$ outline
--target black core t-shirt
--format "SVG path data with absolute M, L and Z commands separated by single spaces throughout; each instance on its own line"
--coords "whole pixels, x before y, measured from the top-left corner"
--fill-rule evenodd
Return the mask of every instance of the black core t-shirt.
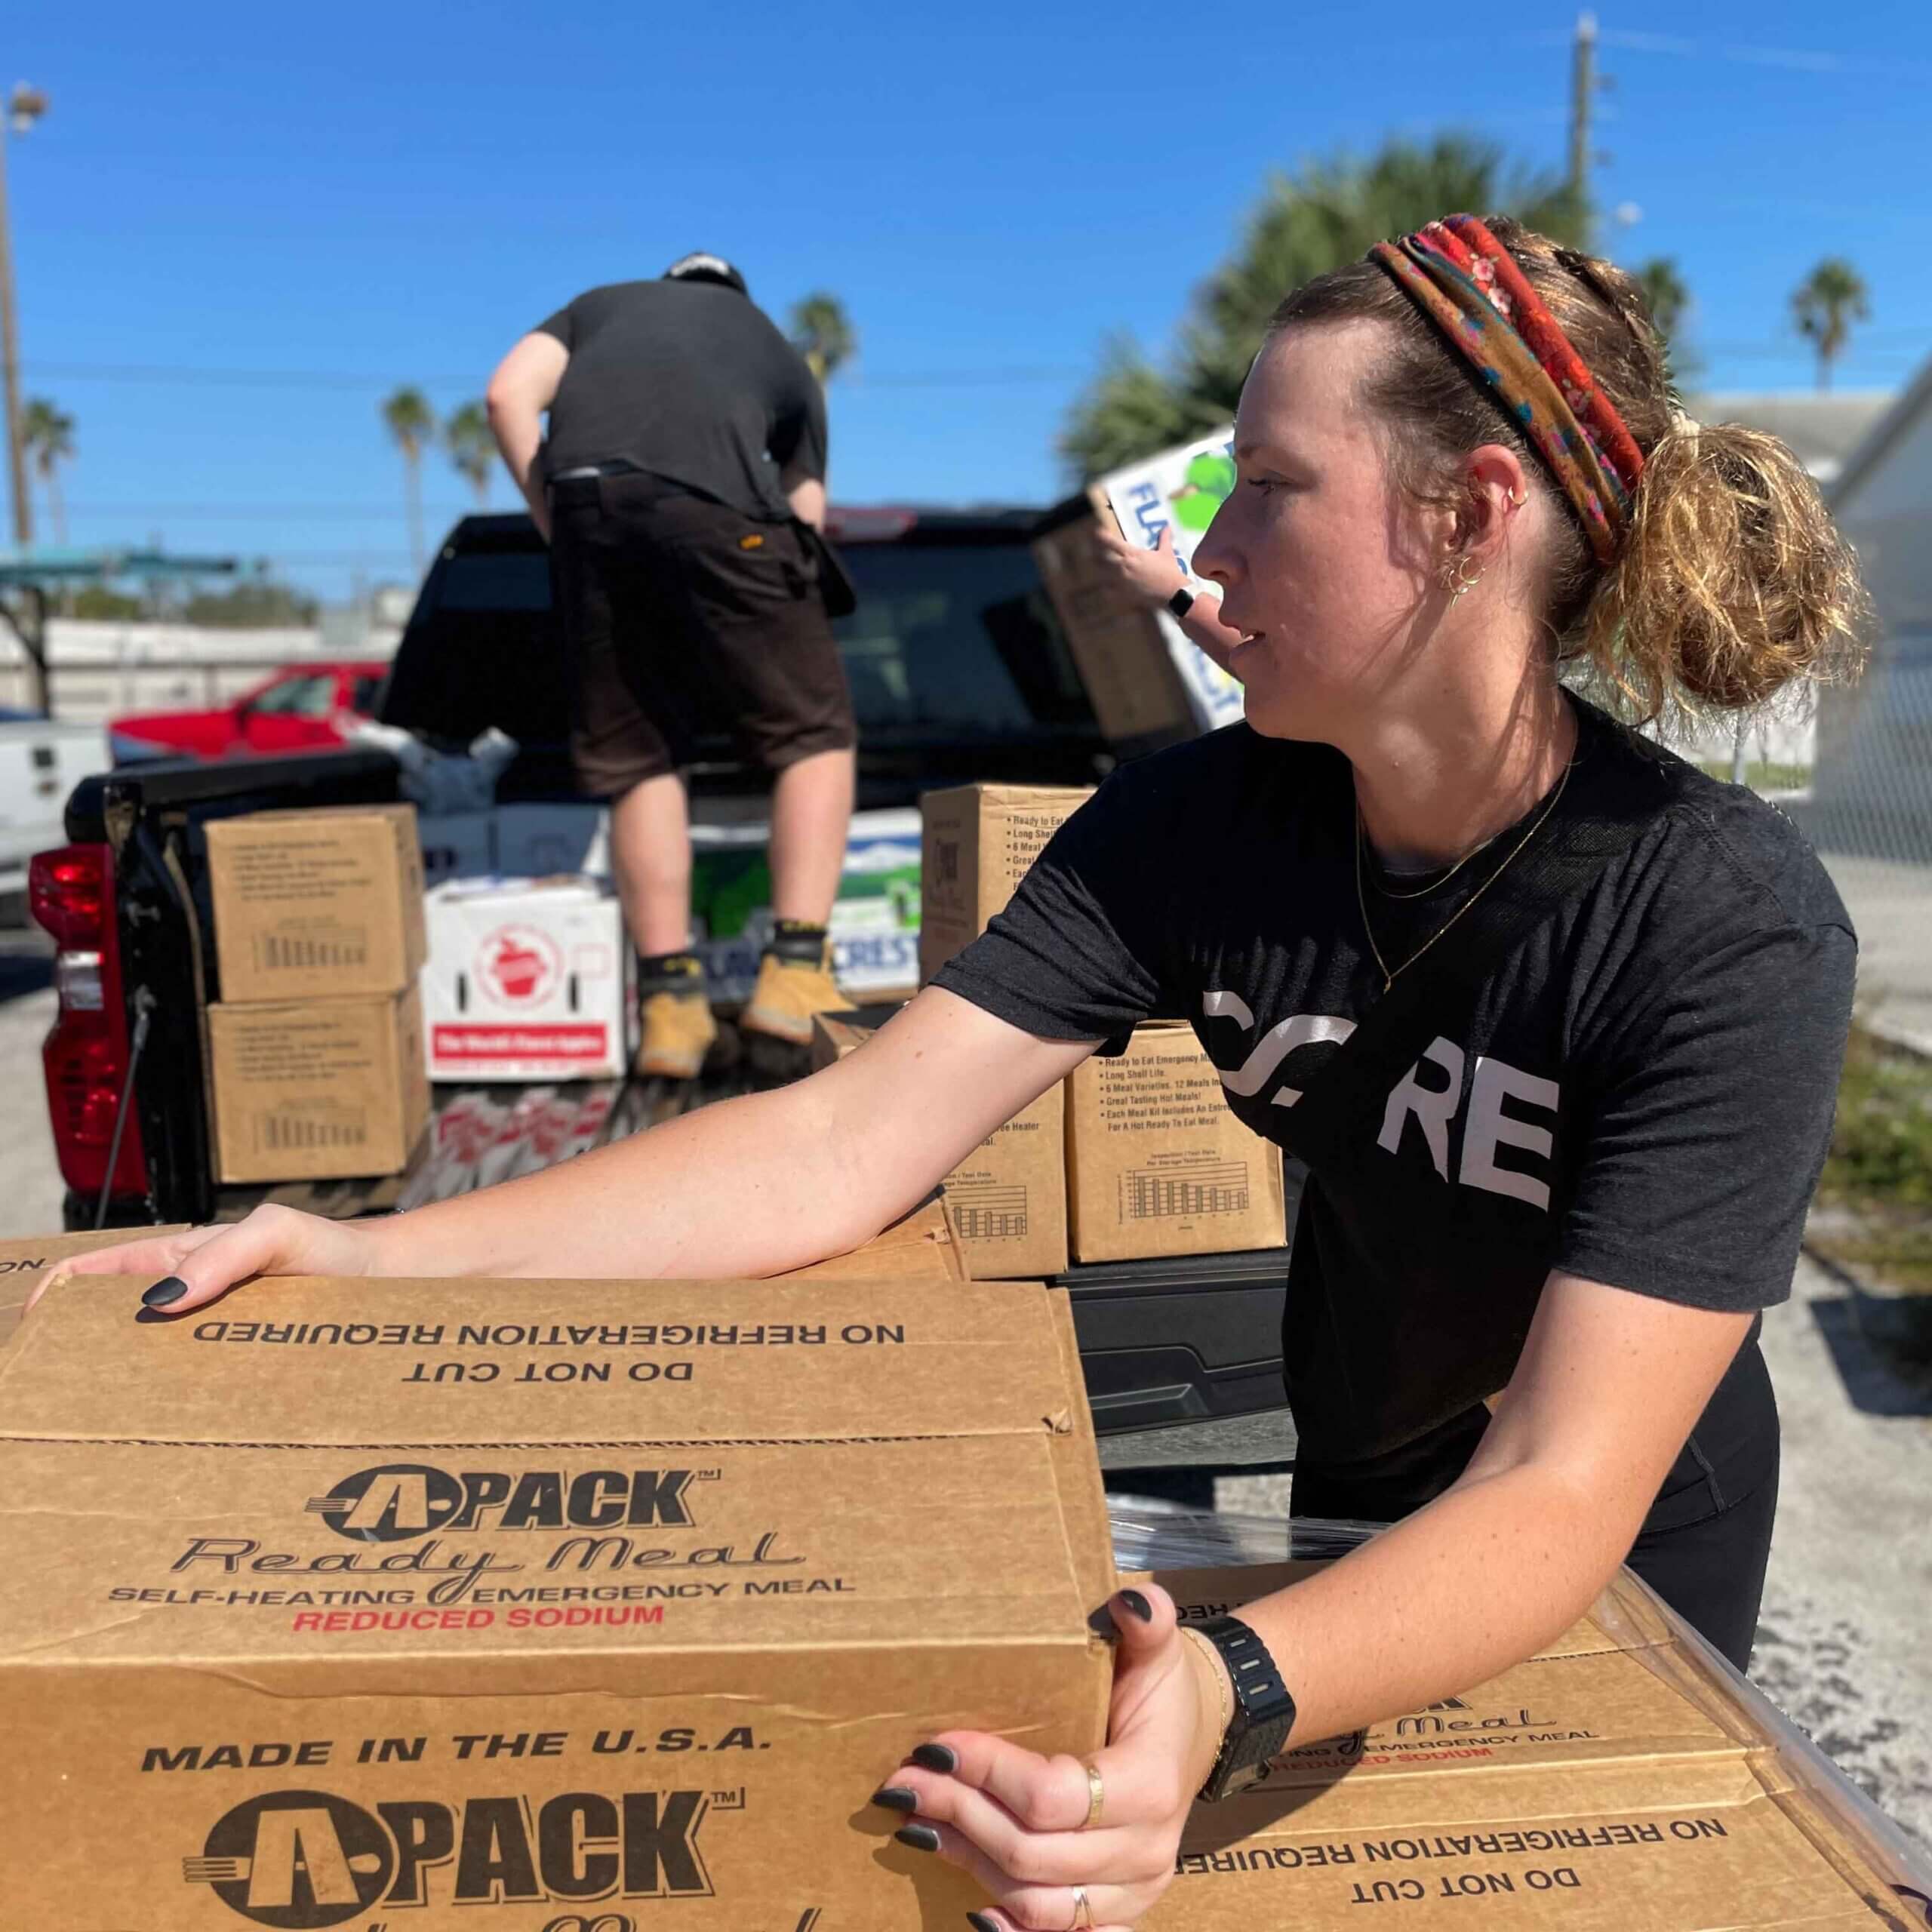
M 1475 988 L 1445 998 L 1432 1044 L 1394 1088 L 1354 1156 L 1312 1161 L 1291 1258 L 1284 1342 L 1291 1398 L 1307 1460 L 1348 1464 L 1408 1443 L 1506 1385 L 1552 1269 L 1703 1309 L 1754 1310 L 1785 1298 L 1827 1141 L 1852 998 L 1856 943 L 1844 906 L 1810 850 L 1783 815 L 1580 704 L 1577 772 L 1654 803 L 1638 834 L 1586 891 L 1509 948 Z M 940 972 L 937 983 L 1034 1035 L 1111 1041 L 1151 1014 L 1190 1020 L 1239 1118 L 1297 1155 L 1294 1100 L 1382 993 L 1358 900 L 1352 774 L 1334 750 L 1263 737 L 1241 724 L 1122 768 L 1060 830 L 991 929 Z M 1385 959 L 1398 967 L 1512 854 L 1536 811 L 1435 892 L 1395 880 L 1366 881 L 1368 915 Z
M 790 515 L 778 473 L 783 468 L 822 481 L 826 473 L 827 436 L 823 394 L 804 359 L 759 309 L 734 289 L 699 281 L 651 280 L 589 290 L 538 326 L 571 352 L 552 410 L 543 459 L 546 476 L 591 465 L 623 461 L 752 516 L 783 519 Z

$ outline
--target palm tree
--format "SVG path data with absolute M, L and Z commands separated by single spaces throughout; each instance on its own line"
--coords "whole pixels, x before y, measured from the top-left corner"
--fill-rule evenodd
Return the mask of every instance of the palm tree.
M 1553 177 L 1507 169 L 1502 150 L 1475 138 L 1449 134 L 1426 144 L 1392 140 L 1364 162 L 1346 156 L 1306 165 L 1295 177 L 1275 176 L 1250 217 L 1240 245 L 1198 290 L 1170 365 L 1164 369 L 1131 347 L 1113 343 L 1093 386 L 1076 404 L 1060 443 L 1062 453 L 1082 476 L 1090 476 L 1228 420 L 1272 312 L 1283 296 L 1303 281 L 1363 254 L 1376 240 L 1407 232 L 1449 211 L 1504 210 L 1558 240 L 1581 245 L 1584 214 L 1571 189 Z
M 21 411 L 20 430 L 23 451 L 36 467 L 48 497 L 57 543 L 65 545 L 66 540 L 64 504 L 60 486 L 58 466 L 73 458 L 75 420 L 45 398 L 29 398 Z
M 1675 335 L 1691 304 L 1690 292 L 1672 257 L 1657 257 L 1632 271 L 1642 289 L 1652 325 L 1660 335 L 1667 340 Z
M 381 418 L 402 453 L 405 466 L 406 500 L 411 553 L 416 574 L 420 577 L 423 568 L 423 521 L 420 483 L 420 459 L 424 448 L 436 435 L 437 423 L 434 412 L 422 391 L 411 385 L 398 388 L 380 406 Z
M 1822 260 L 1792 294 L 1792 308 L 1798 332 L 1813 343 L 1817 358 L 1817 387 L 1822 391 L 1829 388 L 1832 366 L 1848 343 L 1851 322 L 1869 318 L 1869 291 L 1854 267 L 1841 257 Z
M 469 481 L 475 493 L 479 509 L 488 503 L 497 450 L 485 405 L 479 401 L 471 401 L 455 409 L 443 426 L 444 441 L 455 468 Z
M 857 352 L 857 337 L 842 303 L 835 297 L 823 291 L 807 295 L 792 306 L 789 318 L 790 336 L 823 386 Z
M 1701 367 L 1701 360 L 1681 338 L 1680 331 L 1693 304 L 1693 297 L 1674 258 L 1658 256 L 1631 271 L 1642 289 L 1651 323 L 1664 345 L 1668 371 L 1674 384 Z

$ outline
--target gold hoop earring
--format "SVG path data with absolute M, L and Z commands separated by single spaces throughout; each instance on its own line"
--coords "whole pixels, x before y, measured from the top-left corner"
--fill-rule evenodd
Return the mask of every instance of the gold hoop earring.
M 1509 500 L 1514 506 L 1519 508 L 1524 506 L 1527 500 L 1527 488 L 1512 493 Z
M 1483 577 L 1483 566 L 1465 554 L 1460 554 L 1444 563 L 1441 574 L 1442 584 L 1452 601 L 1460 599 L 1477 586 Z

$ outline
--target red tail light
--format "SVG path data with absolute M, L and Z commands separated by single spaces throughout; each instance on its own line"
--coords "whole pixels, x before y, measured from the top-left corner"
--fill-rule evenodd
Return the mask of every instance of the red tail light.
M 29 903 L 32 917 L 65 949 L 100 949 L 110 917 L 112 890 L 112 854 L 106 844 L 72 845 L 33 856 L 29 866 Z
M 54 974 L 60 1004 L 43 1049 L 50 1116 L 60 1168 L 69 1186 L 84 1195 L 98 1195 L 108 1177 L 108 1163 L 128 1066 L 129 1051 L 115 922 L 112 915 L 113 871 L 112 849 L 104 844 L 75 844 L 34 856 L 29 865 L 29 896 L 32 916 L 58 943 Z M 144 1194 L 149 1184 L 139 1127 L 131 1106 L 115 1166 L 112 1194 Z

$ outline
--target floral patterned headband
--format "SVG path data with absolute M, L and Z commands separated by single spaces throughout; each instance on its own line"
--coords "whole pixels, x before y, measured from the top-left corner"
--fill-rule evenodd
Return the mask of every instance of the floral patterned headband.
M 1478 218 L 1459 213 L 1398 240 L 1376 244 L 1369 257 L 1386 269 L 1475 371 L 1540 453 L 1577 513 L 1598 561 L 1607 566 L 1617 557 L 1644 459 L 1626 426 L 1512 257 Z

